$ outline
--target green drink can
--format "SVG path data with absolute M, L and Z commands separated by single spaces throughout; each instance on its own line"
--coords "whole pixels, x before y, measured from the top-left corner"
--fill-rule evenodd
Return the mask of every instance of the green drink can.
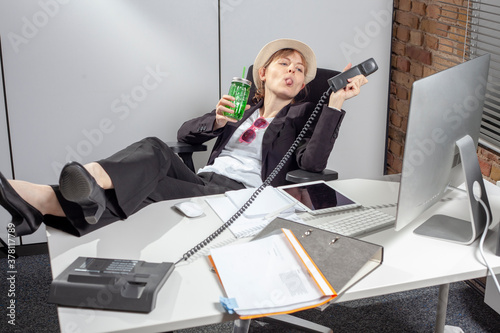
M 224 115 L 238 120 L 241 120 L 243 116 L 249 95 L 250 91 L 251 81 L 247 80 L 243 78 L 234 77 L 231 84 L 230 89 L 228 95 L 235 97 L 235 102 L 234 100 L 235 107 L 230 109 L 235 111 L 232 113 L 224 112 Z

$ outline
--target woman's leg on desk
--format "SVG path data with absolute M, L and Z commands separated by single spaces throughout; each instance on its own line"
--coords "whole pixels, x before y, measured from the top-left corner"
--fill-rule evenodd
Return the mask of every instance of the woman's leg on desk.
M 76 163 L 69 163 L 61 172 L 60 186 L 44 186 L 24 182 L 22 189 L 17 181 L 11 181 L 15 190 L 26 204 L 38 212 L 36 231 L 42 219 L 46 224 L 78 236 L 88 233 L 116 221 L 124 219 L 151 203 L 166 200 L 222 193 L 228 190 L 245 188 L 242 184 L 214 174 L 196 175 L 179 159 L 167 145 L 157 138 L 146 138 L 116 153 L 108 158 L 82 166 Z M 27 193 L 33 190 L 34 185 L 44 189 L 44 194 L 38 194 L 56 208 L 48 210 L 37 204 Z

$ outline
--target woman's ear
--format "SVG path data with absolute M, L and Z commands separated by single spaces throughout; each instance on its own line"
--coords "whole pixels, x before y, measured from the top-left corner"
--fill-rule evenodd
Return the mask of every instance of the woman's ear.
M 261 67 L 258 71 L 259 77 L 262 82 L 266 81 L 265 80 L 265 72 L 266 68 L 265 67 Z

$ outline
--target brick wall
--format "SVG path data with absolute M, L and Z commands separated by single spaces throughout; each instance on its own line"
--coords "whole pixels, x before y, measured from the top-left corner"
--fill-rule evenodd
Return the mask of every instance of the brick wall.
M 466 0 L 394 0 L 394 16 L 391 63 L 391 74 L 388 136 L 386 170 L 388 174 L 400 173 L 402 169 L 402 162 L 407 127 L 411 86 L 414 81 L 450 67 L 462 61 L 463 52 L 457 50 L 453 47 L 463 45 L 463 39 L 456 28 L 450 28 L 448 24 L 451 20 L 466 20 L 466 13 L 450 5 L 457 5 L 466 4 Z M 481 170 L 486 179 L 495 182 L 500 179 L 500 156 L 496 153 L 483 147 L 478 147 L 478 154 Z M 443 18 L 441 14 L 451 19 Z

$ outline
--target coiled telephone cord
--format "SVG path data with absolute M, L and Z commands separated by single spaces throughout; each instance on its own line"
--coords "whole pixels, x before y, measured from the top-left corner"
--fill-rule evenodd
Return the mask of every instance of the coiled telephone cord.
M 258 187 L 251 196 L 234 215 L 230 218 L 221 226 L 205 239 L 185 253 L 175 264 L 175 265 L 184 260 L 185 261 L 210 243 L 237 220 L 255 200 L 260 193 L 269 185 L 278 174 L 292 155 L 303 139 L 307 131 L 311 126 L 316 117 L 321 110 L 324 103 L 331 93 L 331 87 L 325 92 L 324 92 L 310 116 L 299 134 L 288 150 L 274 169 L 269 175 L 263 183 L 263 184 Z

